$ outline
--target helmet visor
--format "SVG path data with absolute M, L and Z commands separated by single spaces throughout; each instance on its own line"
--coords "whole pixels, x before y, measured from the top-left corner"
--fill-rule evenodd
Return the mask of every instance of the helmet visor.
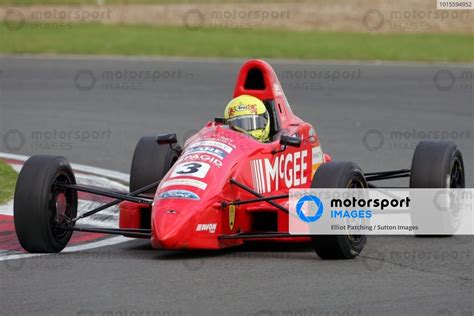
M 251 131 L 259 129 L 264 129 L 267 125 L 268 119 L 267 115 L 263 114 L 261 115 L 243 115 L 228 119 L 227 122 L 228 125 L 246 131 Z

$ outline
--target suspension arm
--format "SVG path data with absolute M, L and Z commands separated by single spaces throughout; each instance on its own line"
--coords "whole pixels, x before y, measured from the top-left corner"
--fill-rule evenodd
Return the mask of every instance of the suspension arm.
M 402 178 L 409 177 L 412 170 L 408 169 L 402 169 L 400 170 L 387 171 L 377 172 L 365 173 L 366 180 L 369 181 L 387 180 L 388 179 Z
M 248 192 L 260 199 L 263 199 L 260 201 L 264 201 L 275 207 L 280 210 L 288 214 L 289 214 L 289 210 L 281 205 L 275 202 L 274 202 L 272 197 L 268 197 L 271 199 L 269 199 L 265 197 L 261 194 L 257 192 L 243 184 L 232 178 L 231 177 L 230 182 L 230 183 L 235 185 Z
M 98 208 L 94 209 L 83 214 L 75 218 L 70 220 L 69 222 L 75 222 L 80 219 L 83 218 L 88 217 L 99 212 L 108 208 L 116 205 L 122 202 L 124 200 L 119 198 L 115 200 L 98 207 Z M 127 195 L 127 196 L 132 197 L 137 196 L 143 193 L 156 188 L 159 185 L 160 181 L 156 181 L 156 182 L 150 184 Z

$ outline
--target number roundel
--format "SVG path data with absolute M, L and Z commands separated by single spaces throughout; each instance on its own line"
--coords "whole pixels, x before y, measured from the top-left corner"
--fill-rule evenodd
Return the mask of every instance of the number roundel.
M 188 163 L 184 165 L 187 169 L 188 170 L 181 170 L 175 173 L 180 174 L 190 174 L 198 172 L 202 165 L 201 163 Z
M 177 164 L 174 168 L 173 172 L 170 176 L 171 178 L 178 177 L 188 177 L 205 178 L 210 168 L 210 165 L 206 163 L 202 162 L 189 162 L 185 163 Z

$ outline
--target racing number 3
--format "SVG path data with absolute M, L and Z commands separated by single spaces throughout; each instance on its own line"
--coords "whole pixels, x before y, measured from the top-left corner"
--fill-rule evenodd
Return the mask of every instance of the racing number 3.
M 189 163 L 182 163 L 175 166 L 174 170 L 170 176 L 171 177 L 183 177 L 187 176 L 200 178 L 204 178 L 207 174 L 210 168 L 210 165 L 206 163 L 200 162 L 191 162 Z
M 178 174 L 186 174 L 195 173 L 199 171 L 199 167 L 200 169 L 202 166 L 202 164 L 198 163 L 187 163 L 189 164 L 185 164 L 184 167 L 187 167 L 187 170 L 182 170 L 175 172 Z

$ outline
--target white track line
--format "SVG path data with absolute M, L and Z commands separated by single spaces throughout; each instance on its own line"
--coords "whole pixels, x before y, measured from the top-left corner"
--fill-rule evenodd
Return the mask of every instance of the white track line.
M 5 215 L 12 216 L 13 204 L 13 199 L 11 200 L 5 204 L 4 205 L 0 205 L 0 215 Z
M 71 253 L 103 247 L 108 246 L 114 245 L 128 241 L 132 240 L 125 237 L 120 236 L 118 237 L 110 238 L 95 242 L 79 245 L 67 247 L 60 253 Z M 16 254 L 0 257 L 0 262 L 2 261 L 28 258 L 41 256 L 50 255 L 51 254 L 33 254 L 28 253 L 24 254 Z
M 100 168 L 77 164 L 71 164 L 72 168 L 78 171 L 86 172 L 106 178 L 123 182 L 128 183 L 129 179 L 129 175 L 124 173 L 114 171 Z M 132 240 L 128 238 L 120 236 L 106 239 L 100 241 L 67 247 L 61 252 L 69 253 L 92 249 L 107 246 L 114 245 Z M 50 254 L 30 254 L 16 254 L 0 257 L 0 261 L 20 259 L 41 256 Z M 29 158 L 28 156 L 5 153 L 0 153 L 0 158 L 25 161 Z

